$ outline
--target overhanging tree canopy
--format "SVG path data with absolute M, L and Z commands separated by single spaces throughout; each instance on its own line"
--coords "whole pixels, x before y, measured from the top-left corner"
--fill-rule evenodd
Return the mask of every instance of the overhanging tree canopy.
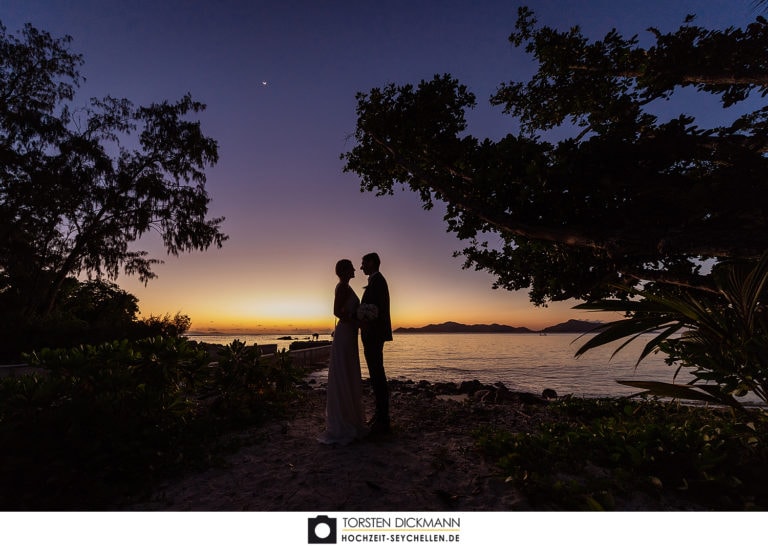
M 138 108 L 126 99 L 93 99 L 85 109 L 69 108 L 81 79 L 79 72 L 82 57 L 69 51 L 70 37 L 56 38 L 29 25 L 14 37 L 0 23 L 0 298 L 6 313 L 12 309 L 27 317 L 45 315 L 51 311 L 66 277 L 81 274 L 112 279 L 122 271 L 146 281 L 155 276 L 151 267 L 160 261 L 133 247 L 139 238 L 152 230 L 160 234 L 167 253 L 176 254 L 221 245 L 228 237 L 221 232 L 222 218 L 209 218 L 205 169 L 218 160 L 217 142 L 202 133 L 199 122 L 188 118 L 206 108 L 188 95 L 175 102 L 164 102 Z
M 574 298 L 593 300 L 611 293 L 615 284 L 631 285 L 643 280 L 707 288 L 711 280 L 701 274 L 701 260 L 755 258 L 768 248 L 768 189 L 766 185 L 768 136 L 768 107 L 761 105 L 719 127 L 700 127 L 689 112 L 662 120 L 653 109 L 685 87 L 717 98 L 724 109 L 768 93 L 768 22 L 761 17 L 744 29 L 709 30 L 693 25 L 691 17 L 673 34 L 649 28 L 654 44 L 641 48 L 637 36 L 626 38 L 611 30 L 602 40 L 590 41 L 575 27 L 565 32 L 538 26 L 531 11 L 522 7 L 510 42 L 532 54 L 539 68 L 529 81 L 503 83 L 490 100 L 517 121 L 521 130 L 496 142 L 466 135 L 465 111 L 476 105 L 475 95 L 448 74 L 415 85 L 389 86 L 358 94 L 356 146 L 343 156 L 346 170 L 361 176 L 361 190 L 390 195 L 400 184 L 419 194 L 426 209 L 445 201 L 447 229 L 470 243 L 462 252 L 466 266 L 489 271 L 497 277 L 496 286 L 512 290 L 529 288 L 533 303 Z M 571 127 L 571 137 L 549 142 L 550 130 Z

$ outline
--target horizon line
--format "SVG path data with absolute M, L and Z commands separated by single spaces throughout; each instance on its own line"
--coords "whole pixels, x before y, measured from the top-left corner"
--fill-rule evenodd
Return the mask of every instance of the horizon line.
M 321 329 L 309 328 L 296 328 L 282 329 L 277 327 L 270 329 L 256 327 L 254 328 L 239 328 L 217 329 L 213 328 L 205 329 L 191 329 L 185 333 L 188 335 L 256 335 L 271 335 L 294 336 L 306 335 L 310 336 L 316 333 L 325 334 L 332 334 L 334 330 L 326 327 Z M 573 318 L 537 329 L 530 328 L 526 326 L 514 326 L 497 322 L 487 323 L 468 323 L 458 322 L 450 320 L 438 323 L 429 323 L 416 327 L 406 327 L 402 326 L 393 328 L 393 332 L 399 330 L 417 330 L 432 326 L 437 326 L 450 324 L 454 324 L 469 327 L 487 326 L 489 327 L 496 326 L 515 329 L 526 329 L 532 332 L 540 332 L 550 328 L 576 321 L 597 324 L 604 322 L 597 320 L 579 319 Z

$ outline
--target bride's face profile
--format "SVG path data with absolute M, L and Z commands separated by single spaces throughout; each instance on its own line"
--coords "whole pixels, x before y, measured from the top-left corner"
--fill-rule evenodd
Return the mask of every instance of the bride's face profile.
M 355 269 L 351 262 L 352 261 L 346 261 L 341 264 L 337 270 L 337 274 L 341 281 L 348 281 L 355 277 Z

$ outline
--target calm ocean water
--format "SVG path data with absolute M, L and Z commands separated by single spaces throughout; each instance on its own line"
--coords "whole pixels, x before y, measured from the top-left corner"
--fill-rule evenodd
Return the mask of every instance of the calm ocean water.
M 643 345 L 642 339 L 634 343 L 611 359 L 614 347 L 593 350 L 578 359 L 573 356 L 586 337 L 574 342 L 577 334 L 551 334 L 544 336 L 534 334 L 395 334 L 393 341 L 385 344 L 385 367 L 390 378 L 402 379 L 457 382 L 476 379 L 487 385 L 502 381 L 509 389 L 539 393 L 547 387 L 556 390 L 559 395 L 571 394 L 582 397 L 626 396 L 635 393 L 636 389 L 618 384 L 616 379 L 631 380 L 652 380 L 672 382 L 676 368 L 664 364 L 662 355 L 650 355 L 635 369 L 634 365 Z M 206 336 L 190 335 L 190 339 L 214 343 L 228 344 L 236 338 L 249 344 L 278 344 L 278 349 L 287 348 L 291 341 L 277 339 L 278 335 L 224 335 Z M 692 378 L 682 371 L 675 381 L 681 384 Z M 368 377 L 361 345 L 362 377 Z M 326 379 L 327 371 L 322 371 L 315 374 L 321 380 Z M 304 339 L 309 336 L 301 335 L 293 338 Z M 330 339 L 329 335 L 322 335 L 321 339 Z

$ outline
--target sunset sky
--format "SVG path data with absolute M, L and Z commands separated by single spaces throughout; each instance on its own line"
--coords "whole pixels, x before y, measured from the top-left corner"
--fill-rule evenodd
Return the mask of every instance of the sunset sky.
M 83 74 L 87 79 L 75 103 L 82 104 L 91 96 L 127 97 L 137 104 L 176 99 L 188 92 L 209 106 L 202 118 L 203 130 L 220 144 L 220 162 L 207 173 L 212 216 L 227 216 L 223 228 L 230 238 L 222 249 L 167 258 L 155 240 L 142 244 L 165 263 L 155 269 L 159 277 L 145 287 L 135 279 L 121 278 L 117 283 L 138 297 L 142 316 L 181 313 L 191 316 L 193 330 L 293 332 L 331 330 L 335 261 L 349 257 L 357 267 L 364 252 L 378 251 L 391 290 L 393 326 L 416 326 L 449 320 L 467 323 L 500 323 L 537 329 L 571 318 L 598 319 L 595 315 L 572 310 L 573 301 L 536 309 L 525 294 L 491 289 L 491 275 L 461 268 L 462 260 L 451 255 L 464 244 L 446 231 L 440 210 L 423 211 L 417 196 L 403 191 L 390 198 L 361 193 L 356 176 L 342 173 L 340 154 L 354 146 L 355 93 L 391 83 L 413 83 L 449 72 L 477 95 L 478 107 L 470 116 L 470 133 L 495 139 L 515 130 L 512 120 L 486 101 L 501 82 L 525 79 L 532 67 L 529 57 L 508 42 L 519 5 L 529 4 L 542 24 L 564 29 L 577 24 L 595 39 L 614 29 L 646 39 L 649 25 L 671 32 L 692 12 L 698 24 L 710 27 L 743 26 L 757 15 L 752 0 L 528 1 L 441 0 L 333 1 L 70 0 L 66 1 L 0 0 L 0 20 L 13 33 L 28 22 L 57 36 L 71 34 L 73 51 L 84 54 Z M 351 286 L 361 295 L 364 277 L 359 271 Z

